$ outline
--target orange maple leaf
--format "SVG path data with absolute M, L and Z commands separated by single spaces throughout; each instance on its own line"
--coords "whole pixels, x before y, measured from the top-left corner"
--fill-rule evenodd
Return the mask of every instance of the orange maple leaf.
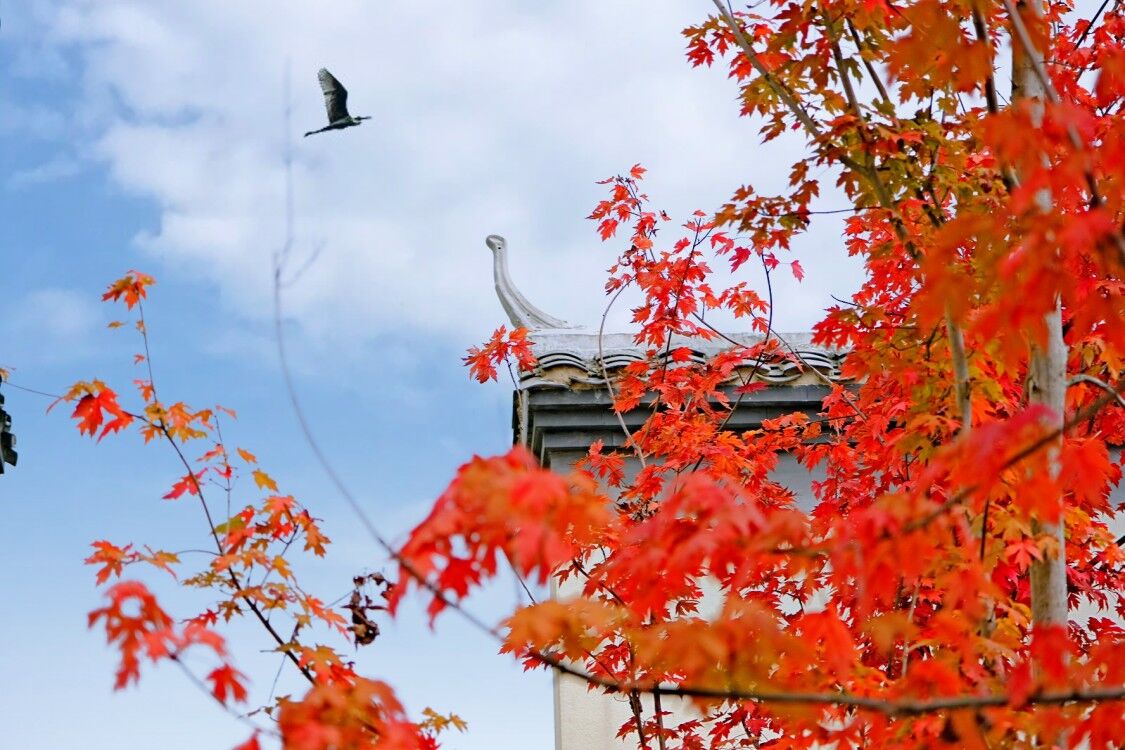
M 265 472 L 259 469 L 255 469 L 252 473 L 253 478 L 258 488 L 268 490 L 275 493 L 278 489 L 278 486 L 274 480 Z
M 148 275 L 131 269 L 125 276 L 109 285 L 108 289 L 102 296 L 103 301 L 113 301 L 124 300 L 128 310 L 132 308 L 147 296 L 147 288 L 155 283 L 155 279 Z

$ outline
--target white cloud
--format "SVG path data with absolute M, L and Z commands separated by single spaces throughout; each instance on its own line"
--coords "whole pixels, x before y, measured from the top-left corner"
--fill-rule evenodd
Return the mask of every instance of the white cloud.
M 232 308 L 254 319 L 269 315 L 270 257 L 284 239 L 284 69 L 291 68 L 297 251 L 324 246 L 318 261 L 288 293 L 288 306 L 311 334 L 354 340 L 395 329 L 480 339 L 503 316 L 492 292 L 486 234 L 497 231 L 510 237 L 516 281 L 539 306 L 579 322 L 595 323 L 601 315 L 603 274 L 613 250 L 600 245 L 584 217 L 601 193 L 591 182 L 642 161 L 651 168 L 650 194 L 674 215 L 717 206 L 741 181 L 788 173 L 786 149 L 759 147 L 753 125 L 736 117 L 735 90 L 720 71 L 691 70 L 683 58 L 680 28 L 706 14 L 706 6 L 684 0 L 539 4 L 494 0 L 445 7 L 338 0 L 332 3 L 215 0 L 131 2 L 73 1 L 55 3 L 48 36 L 57 50 L 75 51 L 84 62 L 80 112 L 97 134 L 90 148 L 122 186 L 159 204 L 160 229 L 138 239 L 145 252 L 219 285 Z M 840 260 L 805 260 L 808 279 L 780 306 L 794 323 L 807 326 L 832 292 L 846 294 L 856 273 L 840 273 Z M 327 66 L 349 87 L 351 112 L 376 117 L 359 128 L 302 139 L 298 134 L 321 124 L 324 116 L 315 70 Z M 834 236 L 819 236 L 818 244 L 839 243 Z

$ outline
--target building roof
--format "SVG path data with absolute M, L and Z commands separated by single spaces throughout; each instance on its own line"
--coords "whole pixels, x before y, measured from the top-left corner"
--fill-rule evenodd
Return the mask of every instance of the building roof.
M 604 386 L 606 379 L 629 364 L 647 359 L 645 347 L 637 345 L 631 334 L 599 334 L 581 329 L 533 330 L 530 335 L 538 365 L 534 372 L 521 373 L 520 389 L 539 387 L 563 387 L 579 389 Z M 750 360 L 731 377 L 732 381 L 745 377 L 749 371 L 754 371 L 754 380 L 776 385 L 839 382 L 843 380 L 839 369 L 845 352 L 814 345 L 809 333 L 788 333 L 771 337 L 779 345 L 758 363 L 757 359 Z M 762 343 L 765 337 L 755 334 L 735 334 L 720 338 L 707 339 L 679 337 L 657 354 L 656 360 L 670 359 L 673 351 L 684 348 L 690 351 L 689 362 L 700 364 L 737 345 L 751 347 Z

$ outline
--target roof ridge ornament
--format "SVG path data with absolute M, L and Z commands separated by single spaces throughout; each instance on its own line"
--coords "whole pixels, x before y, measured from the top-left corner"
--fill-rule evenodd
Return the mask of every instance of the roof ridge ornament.
M 493 234 L 486 237 L 485 244 L 493 251 L 494 261 L 494 278 L 496 293 L 513 326 L 534 330 L 571 329 L 578 327 L 544 312 L 529 302 L 515 286 L 509 276 L 507 264 L 507 242 L 502 236 Z

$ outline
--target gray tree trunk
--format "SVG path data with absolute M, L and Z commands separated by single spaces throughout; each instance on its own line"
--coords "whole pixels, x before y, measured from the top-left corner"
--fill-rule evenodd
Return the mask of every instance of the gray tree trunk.
M 1051 537 L 1056 543 L 1040 561 L 1033 561 L 1030 568 L 1031 582 L 1032 620 L 1035 626 L 1066 626 L 1068 617 L 1067 598 L 1065 536 L 1062 496 L 1056 499 L 1059 519 L 1055 522 L 1037 521 L 1032 528 L 1034 533 Z M 1067 348 L 1063 340 L 1061 304 L 1056 298 L 1053 311 L 1045 317 L 1047 337 L 1041 346 L 1037 345 L 1031 348 L 1028 384 L 1028 399 L 1030 404 L 1041 404 L 1052 411 L 1044 426 L 1048 429 L 1061 431 L 1065 418 Z M 1046 100 L 1046 91 L 1034 68 L 1034 58 L 1043 59 L 1041 50 L 1024 50 L 1018 39 L 1012 41 L 1013 59 L 1012 100 L 1025 99 Z M 1059 469 L 1059 453 L 1063 437 L 1059 438 L 1049 449 L 1050 472 L 1057 476 Z M 1053 209 L 1050 193 L 1044 190 L 1038 197 L 1040 208 L 1045 212 Z M 1040 0 L 1019 4 L 1030 13 L 1041 14 Z

